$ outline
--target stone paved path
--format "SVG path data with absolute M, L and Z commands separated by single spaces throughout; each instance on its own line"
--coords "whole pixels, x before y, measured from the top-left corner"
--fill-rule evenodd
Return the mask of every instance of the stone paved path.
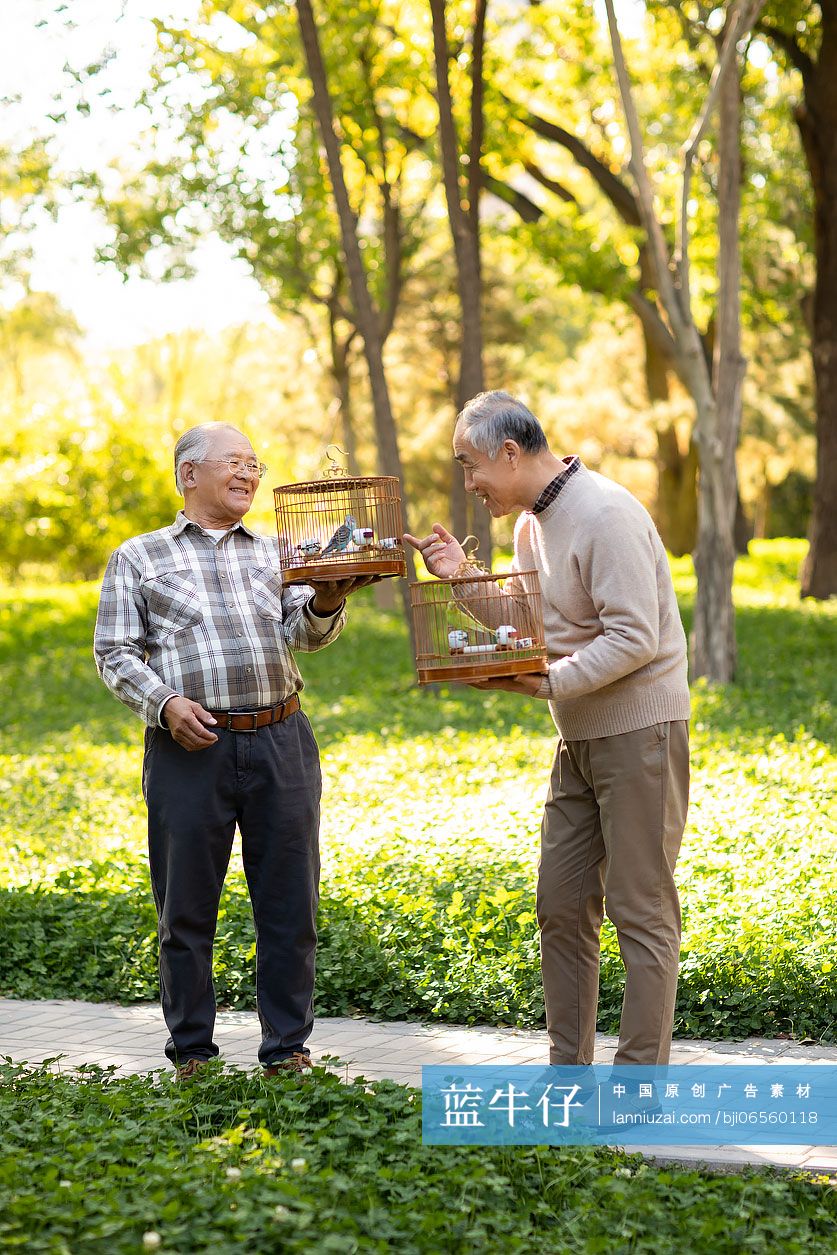
M 376 1022 L 363 1018 L 320 1018 L 309 1043 L 315 1063 L 331 1057 L 330 1066 L 348 1078 L 361 1075 L 420 1087 L 422 1064 L 539 1064 L 547 1062 L 544 1032 L 408 1022 Z M 30 1001 L 0 999 L 0 1055 L 34 1063 L 62 1054 L 57 1067 L 71 1069 L 85 1063 L 115 1066 L 120 1072 L 135 1073 L 167 1066 L 162 1052 L 166 1034 L 158 1005 L 125 1006 L 58 1000 Z M 646 1151 L 658 1162 L 698 1163 L 729 1170 L 749 1164 L 796 1168 L 837 1177 L 837 1146 L 774 1146 L 740 1147 L 726 1145 L 718 1147 L 653 1148 Z M 678 1039 L 673 1046 L 671 1063 L 837 1063 L 837 1048 L 780 1040 L 754 1038 L 738 1043 Z M 220 1012 L 215 1037 L 225 1061 L 243 1067 L 254 1067 L 259 1037 L 258 1019 L 253 1012 Z M 602 1064 L 612 1060 L 616 1038 L 597 1035 L 595 1061 Z

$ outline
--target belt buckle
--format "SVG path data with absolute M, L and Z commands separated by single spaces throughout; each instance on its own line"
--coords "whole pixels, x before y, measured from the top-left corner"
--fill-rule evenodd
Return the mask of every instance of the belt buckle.
M 258 730 L 257 723 L 258 712 L 241 712 L 229 711 L 227 717 L 227 725 L 226 730 L 236 733 L 253 733 Z M 232 725 L 233 718 L 240 718 L 243 717 L 248 717 L 252 719 L 252 726 L 243 728 L 234 728 Z

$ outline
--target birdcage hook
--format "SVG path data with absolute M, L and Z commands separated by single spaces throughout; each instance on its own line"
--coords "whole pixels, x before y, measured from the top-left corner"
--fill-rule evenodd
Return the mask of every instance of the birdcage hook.
M 347 476 L 348 472 L 347 466 L 340 464 L 337 459 L 330 451 L 333 449 L 345 459 L 348 460 L 348 455 L 340 447 L 335 444 L 330 444 L 325 451 L 325 456 L 328 460 L 329 464 L 322 473 L 322 478 L 337 478 Z
M 482 561 L 476 556 L 480 541 L 476 536 L 468 534 L 461 543 L 465 556 L 463 561 L 456 570 L 456 577 L 476 572 L 488 573 L 488 569 Z

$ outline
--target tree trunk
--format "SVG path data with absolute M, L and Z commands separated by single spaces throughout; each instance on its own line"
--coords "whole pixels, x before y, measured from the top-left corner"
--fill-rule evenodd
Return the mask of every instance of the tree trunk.
M 739 83 L 737 43 L 756 19 L 765 0 L 734 0 L 728 11 L 726 30 L 703 105 L 683 149 L 684 168 L 676 230 L 677 252 L 672 259 L 661 220 L 655 211 L 653 186 L 645 161 L 641 126 L 616 20 L 614 0 L 604 0 L 616 73 L 631 145 L 630 165 L 637 184 L 637 201 L 657 280 L 657 303 L 665 312 L 680 377 L 694 400 L 700 460 L 697 545 L 695 559 L 698 586 L 692 642 L 693 674 L 724 684 L 733 677 L 735 662 L 735 629 L 731 589 L 735 555 L 733 536 L 737 493 L 735 462 L 744 362 L 740 352 L 739 305 L 738 207 L 740 196 Z M 721 102 L 719 177 L 719 308 L 721 319 L 713 378 L 707 368 L 704 347 L 694 319 L 691 297 L 689 211 L 691 181 L 697 152 L 719 98 Z
M 735 664 L 735 631 L 733 606 L 730 592 L 735 558 L 734 548 L 711 523 L 711 515 L 720 506 L 710 481 L 715 477 L 703 476 L 711 485 L 700 492 L 699 512 L 704 520 L 699 525 L 694 561 L 698 587 L 691 638 L 692 678 L 704 676 L 714 682 L 726 683 L 733 679 Z
M 354 328 L 345 339 L 341 340 L 337 330 L 338 313 L 334 302 L 328 303 L 329 328 L 330 368 L 338 410 L 339 422 L 343 449 L 346 455 L 347 467 L 350 475 L 358 475 L 357 442 L 355 429 L 349 363 L 349 352 L 356 333 Z
M 768 536 L 770 519 L 771 502 L 773 487 L 765 472 L 762 484 L 756 504 L 753 531 L 754 539 L 763 539 Z
M 675 423 L 657 430 L 657 488 L 654 512 L 655 521 L 664 544 L 676 557 L 692 552 L 695 544 L 697 516 L 697 479 L 698 457 L 697 448 L 690 435 L 687 453 L 682 453 Z M 649 405 L 668 401 L 670 397 L 669 371 L 676 371 L 677 363 L 652 334 L 647 321 L 639 316 L 644 348 L 644 376 Z M 648 246 L 640 247 L 640 284 L 642 296 L 646 299 L 655 286 L 652 260 Z
M 654 511 L 655 521 L 664 544 L 676 557 L 692 551 L 695 543 L 697 512 L 697 449 L 691 437 L 686 455 L 682 453 L 675 423 L 656 430 L 657 446 L 657 490 Z M 644 375 L 649 404 L 668 401 L 670 394 L 668 374 L 674 365 L 652 338 L 646 325 L 640 319 L 644 348 Z
M 461 540 L 465 537 L 469 530 L 468 501 L 464 486 L 464 478 L 462 470 L 459 464 L 453 460 L 451 470 L 451 486 L 450 490 L 451 512 L 451 527 L 454 535 Z
M 815 209 L 814 220 L 816 275 L 813 308 L 812 348 L 816 403 L 817 467 L 809 532 L 810 548 L 802 569 L 801 596 L 825 599 L 837 593 L 837 6 L 833 2 L 821 4 L 822 38 L 817 61 L 804 76 L 804 105 L 797 110 L 796 117 L 811 178 Z
M 673 424 L 657 431 L 657 459 L 658 481 L 656 508 L 656 523 L 666 547 L 676 556 L 692 553 L 695 547 L 697 526 L 697 486 L 699 461 L 697 446 L 691 436 L 686 454 L 681 451 L 677 430 Z
M 459 175 L 460 149 L 453 112 L 448 73 L 449 57 L 444 0 L 429 0 L 432 18 L 442 161 L 445 191 L 457 273 L 457 282 L 462 318 L 460 370 L 457 394 L 457 411 L 461 410 L 468 400 L 484 390 L 483 345 L 481 318 L 481 273 L 479 219 L 479 171 L 482 143 L 482 53 L 487 0 L 477 0 L 472 65 L 472 104 L 471 139 L 469 155 L 469 190 L 472 199 L 467 212 L 463 207 Z M 491 560 L 491 519 L 487 511 L 470 506 L 468 528 L 479 540 L 479 556 L 490 568 Z
M 817 467 L 809 532 L 809 550 L 803 565 L 801 580 L 801 596 L 824 600 L 837 594 L 837 335 L 835 331 L 836 308 L 827 320 L 818 323 L 814 338 L 813 348 L 817 403 L 816 435 L 817 439 Z M 828 294 L 829 304 L 837 303 L 837 290 L 832 289 Z M 832 266 L 833 276 L 830 282 L 837 282 L 837 266 Z M 824 281 L 819 271 L 817 279 L 817 288 Z
M 311 0 L 297 0 L 297 14 L 308 73 L 312 84 L 314 104 L 327 161 L 340 226 L 342 246 L 349 278 L 358 329 L 363 339 L 371 389 L 377 445 L 381 468 L 385 474 L 395 476 L 400 482 L 405 526 L 409 530 L 408 506 L 397 436 L 384 367 L 380 317 L 372 302 L 359 244 L 356 219 L 350 203 L 341 160 L 340 147 L 334 127 L 333 109 Z M 402 597 L 414 655 L 416 650 L 408 586 L 402 580 Z M 412 549 L 405 545 L 408 579 L 416 579 Z
M 355 429 L 350 375 L 348 363 L 345 357 L 341 362 L 333 364 L 333 377 L 339 408 L 340 427 L 346 456 L 347 468 L 350 475 L 359 475 L 359 466 L 357 456 L 357 441 Z
M 737 56 L 727 66 L 720 85 L 718 132 L 718 266 L 719 282 L 718 315 L 713 368 L 714 413 L 700 415 L 699 430 L 702 436 L 698 504 L 698 536 L 694 559 L 698 585 L 694 619 L 692 660 L 694 677 L 705 676 L 714 682 L 727 683 L 734 678 L 736 659 L 735 620 L 732 592 L 733 571 L 736 557 L 735 526 L 738 498 L 735 456 L 740 425 L 742 385 L 746 366 L 740 347 L 740 265 L 739 220 L 741 177 L 740 129 L 740 86 Z

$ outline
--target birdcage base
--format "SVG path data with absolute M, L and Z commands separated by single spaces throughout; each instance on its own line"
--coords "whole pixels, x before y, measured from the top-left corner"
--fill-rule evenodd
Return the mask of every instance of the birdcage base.
M 545 672 L 547 665 L 546 656 L 518 659 L 511 653 L 507 653 L 493 661 L 476 663 L 460 663 L 428 666 L 416 665 L 419 685 L 452 681 L 465 683 L 484 679 L 512 677 L 516 675 Z
M 406 563 L 404 559 L 395 557 L 361 559 L 348 557 L 330 561 L 320 562 L 314 561 L 291 566 L 282 571 L 283 583 L 287 585 L 309 583 L 313 581 L 334 580 L 373 575 L 389 578 L 401 576 L 406 576 Z

